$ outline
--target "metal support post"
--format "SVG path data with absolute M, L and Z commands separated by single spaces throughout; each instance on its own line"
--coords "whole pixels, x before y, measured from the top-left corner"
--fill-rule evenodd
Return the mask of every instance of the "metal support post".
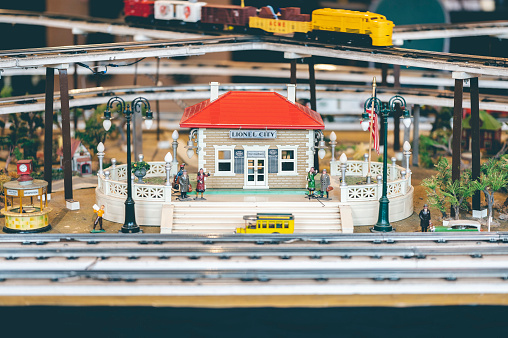
M 48 67 L 46 69 L 46 86 L 45 109 L 45 121 L 44 119 L 45 127 L 44 152 L 44 180 L 48 182 L 47 191 L 49 195 L 52 191 L 52 155 L 53 151 L 52 147 L 53 139 L 53 110 L 54 88 L 54 68 Z
M 381 86 L 388 86 L 387 78 L 388 72 L 388 64 L 383 64 L 385 63 L 381 64 Z
M 472 150 L 471 148 L 472 156 L 472 180 L 477 180 L 480 176 L 480 130 L 479 107 L 479 91 L 478 78 L 474 77 L 470 79 L 470 91 L 471 113 L 471 117 L 470 122 L 471 128 Z M 477 191 L 473 196 L 472 202 L 472 206 L 473 210 L 481 210 L 480 196 L 480 191 Z
M 314 61 L 312 57 L 311 57 L 309 58 L 308 59 L 309 79 L 310 97 L 310 101 L 311 109 L 315 111 L 317 110 L 316 93 L 316 85 L 315 72 Z M 319 157 L 317 152 L 315 152 L 314 155 L 314 165 L 315 169 L 319 172 L 320 171 L 319 162 Z M 313 145 L 316 146 L 316 143 Z
M 400 121 L 401 111 L 400 106 L 397 106 L 395 110 L 393 118 L 394 118 L 394 139 L 393 150 L 396 152 L 400 151 Z M 400 65 L 393 65 L 394 88 L 400 88 Z
M 292 84 L 296 84 L 297 81 L 296 76 L 297 69 L 296 68 L 297 64 L 297 60 L 295 59 L 291 59 L 290 77 L 290 83 Z
M 73 66 L 74 70 L 73 79 L 73 87 L 74 89 L 78 89 L 78 67 L 77 63 L 74 63 Z M 73 111 L 73 115 L 74 133 L 77 131 L 78 127 L 78 108 L 74 108 Z M 77 34 L 73 34 L 73 42 L 75 46 L 78 45 L 78 36 Z
M 454 100 L 453 126 L 452 151 L 452 181 L 456 181 L 460 179 L 461 157 L 461 136 L 462 132 L 463 100 L 463 78 L 455 79 Z M 455 217 L 455 210 L 452 206 L 450 212 L 451 217 Z
M 160 109 L 159 100 L 157 100 L 156 103 L 156 112 L 157 116 L 156 119 L 157 123 L 156 138 L 158 142 L 160 139 Z M 160 64 L 160 58 L 157 58 L 156 69 L 156 76 L 155 83 L 156 81 L 156 86 L 159 86 L 159 82 Z
M 62 128 L 63 150 L 63 158 L 64 184 L 64 192 L 65 200 L 73 200 L 72 179 L 72 163 L 70 127 L 69 95 L 68 90 L 68 82 L 67 69 L 58 69 L 59 73 L 61 107 L 62 119 Z
M 413 140 L 412 144 L 413 154 L 412 165 L 417 167 L 419 163 L 419 134 L 420 112 L 420 106 L 418 105 L 414 105 L 413 108 Z

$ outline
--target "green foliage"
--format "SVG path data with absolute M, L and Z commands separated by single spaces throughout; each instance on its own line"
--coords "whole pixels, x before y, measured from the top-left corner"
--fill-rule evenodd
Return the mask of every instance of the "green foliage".
M 484 193 L 488 206 L 489 217 L 492 217 L 492 208 L 494 201 L 494 193 L 502 188 L 506 187 L 508 184 L 508 166 L 507 157 L 503 156 L 500 160 L 491 159 L 482 165 L 479 179 L 473 183 L 477 190 L 481 191 Z
M 75 133 L 75 137 L 79 139 L 93 154 L 97 154 L 97 147 L 99 143 L 104 141 L 107 135 L 111 134 L 115 130 L 115 126 L 113 123 L 109 131 L 106 131 L 103 127 L 101 118 L 106 107 L 98 107 L 91 116 L 87 119 L 85 126 L 85 131 L 81 131 L 77 130 Z
M 429 137 L 424 135 L 420 135 L 419 144 L 419 149 L 420 165 L 425 168 L 433 168 L 435 164 L 429 152 L 429 150 L 435 142 Z
M 0 92 L 0 97 L 11 97 L 12 95 L 13 88 L 9 86 L 4 86 Z
M 478 189 L 471 179 L 471 170 L 466 170 L 461 173 L 459 180 L 452 181 L 452 170 L 451 166 L 446 158 L 442 158 L 436 165 L 437 174 L 422 181 L 422 185 L 427 188 L 428 203 L 438 208 L 445 217 L 446 213 L 446 205 L 448 204 L 455 209 L 455 216 L 458 220 L 460 209 L 467 209 L 467 199 L 471 197 Z
M 144 161 L 136 161 L 138 162 L 134 162 L 130 165 L 132 165 L 132 169 L 131 169 L 133 173 L 137 170 L 140 169 L 144 169 L 148 172 L 150 168 L 150 164 Z
M 453 109 L 449 107 L 443 107 L 440 111 L 436 113 L 436 117 L 435 120 L 432 125 L 432 129 L 431 132 L 432 132 L 445 129 L 446 130 L 451 130 L 451 128 L 450 121 L 453 116 Z

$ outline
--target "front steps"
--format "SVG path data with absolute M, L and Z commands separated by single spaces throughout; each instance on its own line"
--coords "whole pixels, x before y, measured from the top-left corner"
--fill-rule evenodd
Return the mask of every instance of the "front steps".
M 194 201 L 182 202 L 178 201 L 163 206 L 161 218 L 161 233 L 217 233 L 232 234 L 237 227 L 244 227 L 243 215 L 254 215 L 258 213 L 292 213 L 295 218 L 295 233 L 322 233 L 353 232 L 351 210 L 348 206 L 336 202 L 324 201 L 325 206 L 316 201 L 292 202 L 220 202 Z M 348 224 L 342 224 L 344 220 Z

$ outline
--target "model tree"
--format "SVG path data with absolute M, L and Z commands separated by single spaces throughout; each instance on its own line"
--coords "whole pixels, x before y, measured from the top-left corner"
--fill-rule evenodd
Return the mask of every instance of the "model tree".
M 428 199 L 428 203 L 433 206 L 438 208 L 441 212 L 444 219 L 446 216 L 446 205 L 448 204 L 454 209 L 455 219 L 459 219 L 460 211 L 461 208 L 467 208 L 467 199 L 471 197 L 477 189 L 476 185 L 471 183 L 471 170 L 466 170 L 462 172 L 459 180 L 452 181 L 452 171 L 451 166 L 446 158 L 442 158 L 436 165 L 437 174 L 422 181 L 422 185 L 427 188 Z
M 500 189 L 508 185 L 508 162 L 504 159 L 501 160 L 491 159 L 481 166 L 481 173 L 479 179 L 473 182 L 476 189 L 483 192 L 488 206 L 488 230 L 489 232 L 493 214 L 494 193 Z
M 111 134 L 115 129 L 113 124 L 112 127 L 108 132 L 103 128 L 101 116 L 103 115 L 103 111 L 105 110 L 105 106 L 96 109 L 92 115 L 86 120 L 85 131 L 76 130 L 75 134 L 76 138 L 79 138 L 88 149 L 95 154 L 97 153 L 97 147 L 100 142 L 104 142 L 106 135 Z

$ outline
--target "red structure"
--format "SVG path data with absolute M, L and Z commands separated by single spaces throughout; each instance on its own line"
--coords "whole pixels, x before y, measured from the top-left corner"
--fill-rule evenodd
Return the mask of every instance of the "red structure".
M 216 101 L 207 100 L 187 108 L 185 111 L 180 124 L 181 128 L 256 128 L 295 129 L 324 129 L 324 124 L 320 115 L 316 112 L 298 103 L 292 103 L 283 96 L 274 92 L 242 92 L 232 91 L 220 96 Z
M 154 15 L 154 0 L 124 0 L 124 12 L 126 17 L 138 17 L 147 18 Z

